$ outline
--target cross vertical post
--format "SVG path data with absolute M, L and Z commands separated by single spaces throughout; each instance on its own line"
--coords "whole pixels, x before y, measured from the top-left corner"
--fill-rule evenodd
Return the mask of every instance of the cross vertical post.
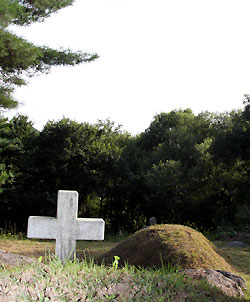
M 74 191 L 59 191 L 58 193 L 57 214 L 58 226 L 61 230 L 61 232 L 58 232 L 56 238 L 56 255 L 61 259 L 65 259 L 70 256 L 71 260 L 74 257 L 76 249 L 76 241 L 74 237 L 77 237 L 75 233 L 76 232 L 72 232 L 77 219 L 78 205 L 78 192 Z M 67 254 L 70 250 L 70 255 Z

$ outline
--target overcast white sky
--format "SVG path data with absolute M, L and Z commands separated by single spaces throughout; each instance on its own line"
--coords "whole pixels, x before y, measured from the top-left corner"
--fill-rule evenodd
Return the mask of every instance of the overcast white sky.
M 98 119 L 109 118 L 118 124 L 122 124 L 124 129 L 134 134 L 144 131 L 157 113 L 179 109 L 191 108 L 196 114 L 202 111 L 220 112 L 243 108 L 243 95 L 250 93 L 250 0 L 94 0 L 76 0 L 74 6 L 65 8 L 42 23 L 25 28 L 15 29 L 16 33 L 39 45 L 46 45 L 56 48 L 61 47 L 98 53 L 101 57 L 92 63 L 74 67 L 53 68 L 50 74 L 32 78 L 28 86 L 18 89 L 15 94 L 17 99 L 24 103 L 17 111 L 28 115 L 35 123 L 36 128 L 40 130 L 48 120 L 58 120 L 64 116 L 82 122 L 96 123 Z

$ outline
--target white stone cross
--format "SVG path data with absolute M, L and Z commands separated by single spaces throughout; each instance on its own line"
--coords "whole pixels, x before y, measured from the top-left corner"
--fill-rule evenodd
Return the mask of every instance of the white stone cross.
M 57 207 L 57 218 L 37 216 L 30 216 L 28 220 L 28 229 L 27 236 L 28 238 L 51 239 L 56 239 L 56 255 L 64 262 L 68 259 L 73 259 L 76 248 L 76 240 L 104 240 L 104 229 L 105 223 L 103 219 L 89 218 L 77 218 L 78 208 L 78 192 L 74 191 L 65 191 L 61 190 L 58 192 Z

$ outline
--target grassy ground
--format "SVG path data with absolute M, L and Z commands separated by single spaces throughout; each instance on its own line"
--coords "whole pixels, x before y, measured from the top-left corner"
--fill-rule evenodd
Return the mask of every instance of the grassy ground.
M 223 257 L 234 266 L 237 271 L 250 275 L 250 247 L 241 248 L 237 247 L 228 246 L 228 243 L 224 241 L 216 241 L 212 242 L 214 243 Z
M 100 262 L 103 260 L 108 264 L 112 262 L 115 255 L 120 256 L 121 260 L 121 263 L 128 263 L 135 266 L 152 267 L 154 266 L 161 267 L 163 262 L 166 266 L 170 263 L 173 267 L 177 265 L 183 269 L 218 269 L 228 271 L 232 271 L 232 267 L 216 252 L 213 244 L 199 232 L 187 226 L 172 224 L 164 224 L 150 227 L 141 230 L 130 236 L 118 245 L 102 255 Z
M 194 283 L 189 280 L 185 280 L 183 275 L 176 273 L 170 269 L 160 269 L 156 271 L 142 269 L 138 270 L 133 267 L 118 268 L 114 265 L 110 267 L 98 266 L 92 263 L 80 263 L 76 261 L 73 263 L 68 263 L 64 266 L 56 260 L 53 260 L 49 266 L 34 265 L 30 265 L 24 268 L 15 268 L 15 270 L 0 270 L 1 289 L 0 296 L 0 301 L 62 301 L 115 301 L 119 302 L 132 301 L 140 302 L 144 301 L 157 302 L 173 301 L 180 302 L 188 301 L 197 302 L 210 302 L 214 301 L 227 302 L 233 302 L 244 301 L 237 298 L 229 297 L 224 294 L 217 288 L 211 288 L 206 282 L 200 282 Z
M 0 234 L 0 250 L 4 250 L 8 252 L 13 253 L 19 254 L 38 259 L 41 255 L 44 257 L 50 253 L 55 255 L 55 240 L 43 240 L 27 239 L 20 235 L 13 235 L 9 233 L 7 234 Z M 106 251 L 108 251 L 115 246 L 128 235 L 121 235 L 119 236 L 106 236 L 104 241 L 76 241 L 76 248 L 77 256 L 81 259 L 85 259 L 85 255 L 88 258 L 96 258 Z
M 225 258 L 228 263 L 230 263 L 237 273 L 243 277 L 247 282 L 247 291 L 245 294 L 246 298 L 250 301 L 250 247 L 241 248 L 237 247 L 232 247 L 228 246 L 228 243 L 224 241 L 214 241 L 215 246 L 218 248 L 218 252 Z
M 55 240 L 45 241 L 28 240 L 26 239 L 20 240 L 0 239 L 0 250 L 4 250 L 8 252 L 13 253 L 19 254 L 38 259 L 41 255 L 44 257 L 50 253 L 55 254 Z M 118 244 L 118 242 L 110 241 L 81 241 L 77 243 L 76 250 L 78 258 L 85 259 L 85 255 L 88 258 L 94 258 L 100 256 L 104 252 L 109 250 L 113 247 Z
M 68 263 L 64 266 L 56 259 L 52 259 L 47 267 L 42 264 L 42 263 L 5 269 L 0 269 L 0 301 L 89 301 L 152 301 L 159 302 L 171 301 L 210 302 L 214 301 L 223 302 L 250 301 L 250 248 L 238 248 L 228 247 L 225 242 L 214 242 L 220 253 L 235 269 L 235 270 L 248 281 L 248 292 L 245 300 L 229 297 L 216 288 L 212 288 L 205 282 L 193 282 L 186 280 L 182 274 L 177 272 L 171 267 L 158 268 L 158 270 L 144 269 L 137 269 L 132 266 L 127 266 L 120 268 L 115 261 L 108 267 L 101 265 L 96 265 L 92 262 L 80 262 L 77 260 L 73 263 Z M 48 251 L 54 252 L 54 242 L 48 241 L 22 240 L 10 239 L 13 237 L 3 236 L 0 239 L 0 248 L 9 252 L 21 254 L 37 258 L 49 253 Z M 102 253 L 109 250 L 118 244 L 117 239 L 110 239 L 103 242 L 77 242 L 77 251 L 78 255 L 86 255 L 92 257 L 98 257 Z

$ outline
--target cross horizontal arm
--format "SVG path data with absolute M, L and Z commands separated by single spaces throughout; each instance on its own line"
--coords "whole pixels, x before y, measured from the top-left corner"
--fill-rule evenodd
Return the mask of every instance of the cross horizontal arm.
M 30 216 L 28 220 L 28 228 L 27 237 L 30 238 L 49 239 L 56 239 L 57 222 L 57 218 L 38 216 Z
M 75 237 L 76 240 L 104 240 L 104 235 L 105 223 L 103 219 L 93 218 L 78 218 L 76 222 Z

